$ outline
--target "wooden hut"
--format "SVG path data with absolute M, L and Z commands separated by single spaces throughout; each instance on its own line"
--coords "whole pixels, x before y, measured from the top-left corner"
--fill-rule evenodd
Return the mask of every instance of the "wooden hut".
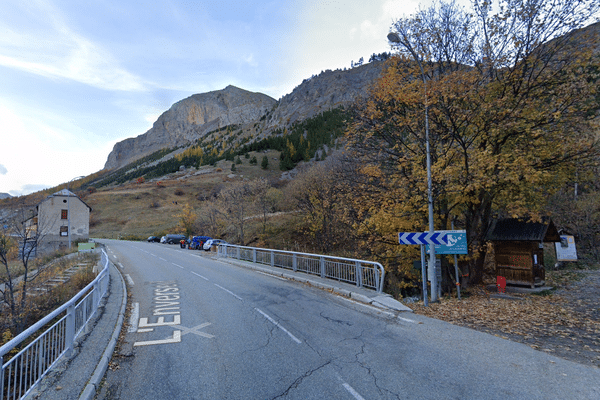
M 545 218 L 540 222 L 531 222 L 524 219 L 511 218 L 507 219 L 494 219 L 486 236 L 486 240 L 491 241 L 494 247 L 494 257 L 497 276 L 505 277 L 507 284 L 517 285 L 540 286 L 545 285 L 544 247 L 543 242 L 560 242 L 560 236 L 555 226 L 550 219 Z

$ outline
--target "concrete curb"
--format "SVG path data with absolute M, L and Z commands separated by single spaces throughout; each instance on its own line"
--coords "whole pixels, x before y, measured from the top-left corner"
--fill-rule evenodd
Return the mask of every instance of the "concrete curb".
M 100 384 L 108 368 L 109 363 L 116 345 L 123 325 L 127 303 L 127 291 L 125 281 L 120 271 L 115 265 L 111 263 L 112 267 L 116 270 L 121 280 L 123 291 L 123 295 L 121 307 L 115 328 L 108 344 L 95 370 L 79 398 L 81 400 L 92 400 L 95 396 Z
M 383 309 L 396 312 L 413 312 L 413 310 L 393 298 L 389 294 L 373 292 L 372 298 L 364 294 L 359 293 L 347 288 L 342 288 L 333 284 L 321 282 L 310 278 L 310 275 L 297 275 L 287 270 L 277 271 L 257 265 L 253 263 L 229 258 L 222 258 L 217 257 L 216 260 L 255 270 L 267 274 L 310 285 L 311 286 L 332 292 L 359 302 Z

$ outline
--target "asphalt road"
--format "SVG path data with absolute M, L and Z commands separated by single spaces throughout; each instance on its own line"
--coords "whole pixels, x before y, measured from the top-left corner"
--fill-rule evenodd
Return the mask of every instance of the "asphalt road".
M 392 314 L 379 312 L 375 309 L 323 291 L 216 260 L 201 251 L 192 251 L 169 245 L 104 240 L 111 258 L 128 280 L 133 313 L 119 358 L 115 357 L 98 398 L 107 399 L 478 399 L 600 399 L 600 370 L 553 357 L 520 344 L 489 335 L 409 313 Z

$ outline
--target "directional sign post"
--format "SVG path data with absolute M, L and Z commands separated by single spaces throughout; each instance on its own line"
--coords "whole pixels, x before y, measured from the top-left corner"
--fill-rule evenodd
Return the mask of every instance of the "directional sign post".
M 399 243 L 406 245 L 420 245 L 421 247 L 422 280 L 423 290 L 424 305 L 428 307 L 427 300 L 427 277 L 425 264 L 425 245 L 447 245 L 445 232 L 437 231 L 433 233 L 427 232 L 399 232 Z M 435 274 L 435 270 L 428 275 Z M 431 267 L 435 269 L 435 266 Z M 434 287 L 432 290 L 436 290 Z
M 447 245 L 445 232 L 437 231 L 433 233 L 426 232 L 406 233 L 399 233 L 399 243 L 407 245 Z

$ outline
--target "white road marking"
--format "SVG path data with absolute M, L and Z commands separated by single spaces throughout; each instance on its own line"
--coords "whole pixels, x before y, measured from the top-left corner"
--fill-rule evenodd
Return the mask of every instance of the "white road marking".
M 296 343 L 301 344 L 302 342 L 291 333 L 282 326 L 268 315 L 261 310 L 257 308 L 254 309 L 259 312 L 261 314 L 268 320 L 291 337 Z
M 207 333 L 201 332 L 199 330 L 210 325 L 212 324 L 207 322 L 192 328 L 187 328 L 180 325 L 176 325 L 172 327 L 179 329 L 180 331 L 181 329 L 182 335 L 184 335 L 190 333 L 191 333 L 207 338 L 213 338 L 216 336 Z
M 368 308 L 373 311 L 375 311 L 379 313 L 385 314 L 392 317 L 395 315 L 392 313 L 370 305 L 350 299 L 342 296 L 338 296 L 338 298 L 339 298 L 352 303 L 356 305 L 359 305 Z
M 119 262 L 117 263 L 120 268 L 123 269 L 124 269 L 124 265 L 123 267 L 122 263 Z
M 163 326 L 170 326 L 177 325 L 181 324 L 181 319 L 180 315 L 174 315 L 173 317 L 173 321 L 169 322 L 165 322 L 164 317 L 158 317 L 156 323 L 150 323 L 148 322 L 148 318 L 143 317 L 139 319 L 139 327 L 141 328 L 145 328 Z
M 209 279 L 199 274 L 192 271 L 189 271 L 193 274 L 207 281 L 209 281 Z
M 356 400 L 365 400 L 358 392 L 347 383 L 346 384 L 344 381 L 343 386 Z
M 139 309 L 139 303 L 135 302 L 134 304 L 133 302 L 133 308 L 130 316 L 129 323 L 128 332 L 134 332 L 138 329 Z
M 168 338 L 161 340 L 156 340 L 137 342 L 134 343 L 134 346 L 138 346 L 153 345 L 162 344 L 177 343 L 181 342 L 181 331 L 177 330 L 176 330 L 172 332 L 174 333 L 172 338 Z
M 184 267 L 174 263 L 171 264 L 182 269 L 184 269 Z
M 416 321 L 402 317 L 398 316 L 397 318 L 403 321 L 411 323 L 416 323 Z
M 243 301 L 243 299 L 234 293 L 223 287 L 217 284 L 213 284 L 217 287 L 221 289 L 230 294 L 236 298 L 241 301 Z
M 129 274 L 125 274 L 125 276 L 129 285 L 132 286 L 134 285 L 134 281 L 133 280 Z

